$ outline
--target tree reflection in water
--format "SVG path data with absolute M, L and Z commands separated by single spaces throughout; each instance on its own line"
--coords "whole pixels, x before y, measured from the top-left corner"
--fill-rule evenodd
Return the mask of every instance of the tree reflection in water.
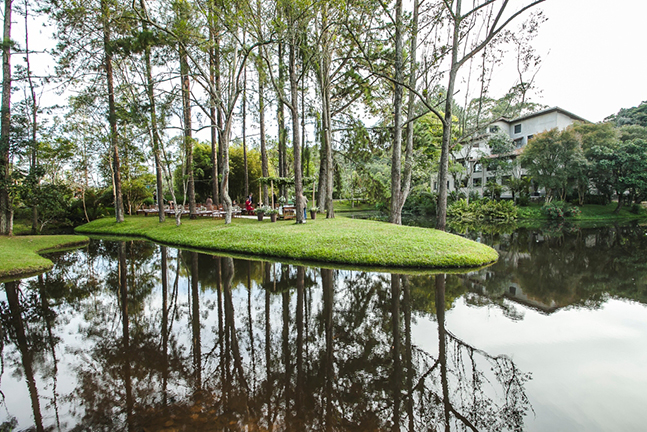
M 34 426 L 38 430 L 268 430 L 272 431 L 311 430 L 520 430 L 530 407 L 523 388 L 530 375 L 520 372 L 508 357 L 491 355 L 466 343 L 445 328 L 445 311 L 465 290 L 459 283 L 446 284 L 445 276 L 410 276 L 309 268 L 277 263 L 253 262 L 156 247 L 148 243 L 94 241 L 86 250 L 62 255 L 54 271 L 44 277 L 52 279 L 51 290 L 36 282 L 23 283 L 25 295 L 19 297 L 19 283 L 5 283 L 6 301 L 2 303 L 4 342 L 3 357 L 13 369 L 23 371 L 32 401 Z M 52 412 L 51 387 L 46 398 L 37 391 L 54 378 L 76 389 L 60 397 L 65 403 L 60 422 Z M 438 351 L 429 348 L 436 337 L 416 343 L 411 334 L 418 318 L 433 319 L 438 323 Z M 40 363 L 65 362 L 66 368 L 33 368 L 37 358 Z M 79 329 L 77 337 L 64 336 L 73 321 Z

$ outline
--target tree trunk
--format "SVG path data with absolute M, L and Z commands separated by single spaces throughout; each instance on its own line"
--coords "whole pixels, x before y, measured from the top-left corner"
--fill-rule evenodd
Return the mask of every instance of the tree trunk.
M 103 25 L 103 39 L 105 55 L 105 68 L 108 92 L 109 117 L 111 145 L 113 149 L 113 173 L 115 212 L 116 223 L 124 222 L 124 212 L 121 175 L 120 170 L 120 159 L 119 150 L 115 99 L 112 60 L 111 37 L 109 24 L 110 18 L 109 6 L 106 0 L 101 1 Z
M 287 153 L 286 149 L 287 143 L 287 131 L 285 125 L 285 113 L 283 104 L 279 102 L 277 105 L 278 139 L 279 177 L 287 177 Z M 283 58 L 283 44 L 279 43 L 278 51 L 279 77 L 278 79 L 280 88 L 279 93 L 284 88 L 285 80 L 285 66 Z M 280 189 L 280 195 L 287 198 L 285 185 L 281 184 Z M 280 101 L 280 94 L 278 99 Z
M 443 122 L 443 131 L 439 172 L 439 188 L 436 229 L 445 231 L 447 210 L 447 188 L 448 172 L 449 148 L 451 140 L 452 112 L 452 102 L 456 78 L 459 67 L 458 60 L 458 53 L 460 40 L 461 36 L 460 31 L 460 21 L 454 23 L 452 46 L 452 56 L 446 95 L 445 110 Z M 459 17 L 461 9 L 462 0 L 457 0 L 455 16 Z
M 267 151 L 265 137 L 265 116 L 264 112 L 265 108 L 264 91 L 264 86 L 261 66 L 259 61 L 258 71 L 259 75 L 259 82 L 258 86 L 259 96 L 259 110 L 260 144 L 261 158 L 262 172 L 262 176 L 266 178 L 269 177 L 269 171 Z M 268 195 L 268 188 L 267 184 L 263 184 L 263 202 L 267 204 L 272 200 Z
M 225 122 L 225 129 L 222 136 L 221 148 L 220 148 L 222 155 L 222 163 L 221 170 L 222 174 L 221 187 L 221 193 L 223 208 L 225 212 L 225 224 L 230 224 L 232 217 L 232 201 L 229 195 L 229 171 L 230 173 L 229 164 L 229 139 L 230 135 L 232 119 L 230 115 Z
M 188 193 L 190 218 L 193 219 L 197 218 L 196 212 L 195 191 L 193 161 L 193 144 L 191 122 L 191 112 L 190 89 L 189 68 L 187 54 L 184 48 L 180 47 L 180 70 L 182 85 L 183 128 L 188 178 Z
M 37 127 L 37 101 L 34 83 L 33 83 L 30 59 L 28 15 L 29 11 L 28 3 L 25 3 L 25 12 L 24 16 L 25 28 L 25 57 L 27 77 L 30 91 L 31 107 L 31 140 L 30 175 L 31 180 L 30 185 L 35 196 L 40 180 L 37 172 L 38 158 Z M 32 234 L 37 234 L 38 230 L 38 203 L 35 197 L 32 204 Z
M 301 197 L 303 194 L 303 188 L 301 166 L 301 138 L 298 127 L 299 121 L 298 79 L 297 78 L 296 53 L 298 49 L 297 32 L 296 23 L 292 23 L 289 57 L 289 75 L 291 95 L 292 132 L 293 142 L 293 149 L 294 165 L 296 222 L 297 224 L 304 223 L 304 203 Z
M 326 147 L 326 142 L 323 135 L 323 113 L 321 118 L 317 120 L 318 138 L 320 142 L 320 164 L 318 184 L 317 206 L 323 209 L 327 207 L 327 181 L 328 171 Z M 322 95 L 322 105 L 325 103 Z
M 218 172 L 219 174 L 218 151 L 217 150 L 221 128 L 221 112 L 216 100 L 215 95 L 210 94 L 211 140 L 212 176 L 212 189 L 213 203 L 217 205 L 220 203 Z M 209 79 L 211 88 L 215 88 L 217 94 L 220 94 L 220 58 L 219 39 L 216 35 L 218 30 L 215 27 L 215 6 L 213 0 L 209 4 L 210 9 L 209 24 L 209 39 L 211 43 L 211 47 L 209 51 L 209 68 L 210 74 Z
M 401 220 L 402 210 L 405 204 L 411 188 L 411 184 L 413 164 L 413 147 L 414 127 L 413 123 L 414 113 L 414 100 L 415 96 L 411 90 L 409 94 L 407 113 L 407 135 L 405 155 L 404 183 L 402 186 L 399 204 L 398 213 L 401 225 Z M 410 65 L 409 88 L 415 89 L 417 84 L 416 67 L 416 63 L 418 20 L 419 4 L 418 0 L 414 0 L 413 9 L 413 19 L 411 32 L 410 49 Z
M 324 4 L 321 14 L 321 36 L 319 49 L 320 53 L 317 77 L 321 93 L 321 127 L 320 136 L 321 140 L 319 186 L 320 190 L 319 196 L 320 198 L 319 206 L 322 210 L 326 208 L 326 218 L 334 218 L 334 212 L 332 195 L 333 193 L 333 179 L 332 138 L 332 113 L 330 89 L 331 85 L 331 62 L 332 54 L 331 49 L 332 43 L 329 28 L 329 13 L 328 4 Z
M 150 107 L 152 145 L 155 162 L 156 182 L 156 190 L 158 210 L 158 219 L 160 223 L 165 222 L 164 201 L 162 166 L 160 151 L 161 140 L 160 140 L 157 121 L 155 95 L 152 75 L 151 54 L 150 46 L 146 45 L 144 53 L 145 66 L 146 68 L 147 91 Z M 148 24 L 143 20 L 142 27 L 144 33 L 148 31 Z M 146 5 L 144 0 L 140 0 L 140 7 L 145 13 Z
M 391 210 L 389 222 L 396 224 L 401 224 L 400 204 L 401 188 L 401 155 L 402 133 L 402 125 L 403 71 L 404 67 L 403 62 L 403 43 L 402 0 L 397 0 L 396 4 L 395 47 L 395 62 L 394 66 L 395 78 L 394 101 L 394 123 L 392 153 L 391 182 Z
M 249 196 L 249 178 L 248 165 L 247 154 L 246 131 L 246 115 L 247 93 L 246 91 L 247 87 L 246 81 L 247 79 L 247 67 L 245 66 L 243 73 L 243 84 L 242 107 L 242 136 L 243 152 L 244 174 L 245 196 Z M 261 197 L 258 198 L 260 201 Z
M 10 110 L 11 84 L 11 22 L 12 0 L 5 0 L 5 6 L 3 40 L 3 80 L 0 127 L 0 235 L 13 235 L 13 210 L 9 190 L 11 169 L 9 156 L 10 148 L 10 138 L 11 116 Z

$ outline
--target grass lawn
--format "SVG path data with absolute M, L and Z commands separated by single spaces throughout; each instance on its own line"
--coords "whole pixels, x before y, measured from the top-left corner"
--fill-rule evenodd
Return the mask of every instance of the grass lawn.
M 21 275 L 29 275 L 41 272 L 47 270 L 52 267 L 53 263 L 49 260 L 39 255 L 38 253 L 58 249 L 77 246 L 88 242 L 88 238 L 84 236 L 72 235 L 61 235 L 59 236 L 11 236 L 13 237 L 0 236 L 0 278 L 5 279 Z
M 351 208 L 351 204 L 350 200 L 334 200 L 334 211 L 342 213 L 345 212 L 356 212 L 375 211 L 376 209 L 375 205 L 373 205 L 362 202 L 355 201 L 353 206 Z M 320 209 L 320 211 L 324 211 L 324 209 Z
M 180 227 L 175 226 L 174 219 L 160 225 L 155 217 L 131 216 L 120 224 L 109 218 L 99 219 L 76 229 L 79 233 L 100 235 L 137 236 L 166 244 L 189 248 L 297 260 L 360 266 L 400 268 L 453 268 L 482 266 L 498 259 L 498 253 L 489 247 L 458 236 L 430 229 L 401 226 L 379 222 L 339 217 L 332 219 L 308 220 L 305 225 L 297 225 L 292 221 L 279 221 L 273 224 L 266 218 L 263 222 L 242 218 L 236 219 L 228 226 L 221 220 L 202 219 L 192 220 L 183 220 Z
M 566 220 L 592 220 L 607 221 L 625 219 L 638 219 L 647 217 L 647 213 L 644 208 L 638 213 L 634 213 L 630 212 L 630 206 L 623 206 L 618 214 L 613 214 L 617 206 L 617 203 L 611 203 L 607 205 L 590 205 L 579 206 L 582 214 L 576 217 L 567 217 Z M 542 205 L 538 204 L 531 204 L 531 205 L 518 208 L 518 219 L 527 219 L 548 220 L 547 216 L 541 213 L 541 209 Z

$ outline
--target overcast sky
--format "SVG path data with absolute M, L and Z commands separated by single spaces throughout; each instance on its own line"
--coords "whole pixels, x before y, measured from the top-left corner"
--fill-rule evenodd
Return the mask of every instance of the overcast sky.
M 622 108 L 637 106 L 642 101 L 647 101 L 647 47 L 645 33 L 647 14 L 647 0 L 548 0 L 540 6 L 548 19 L 541 28 L 534 44 L 544 60 L 536 79 L 537 87 L 543 91 L 537 102 L 550 106 L 558 106 L 594 122 L 598 122 Z

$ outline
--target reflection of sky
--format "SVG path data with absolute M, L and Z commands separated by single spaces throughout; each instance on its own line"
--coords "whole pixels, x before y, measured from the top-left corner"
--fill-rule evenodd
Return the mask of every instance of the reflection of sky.
M 504 317 L 501 311 L 493 307 L 481 308 L 469 307 L 460 299 L 447 314 L 447 329 L 466 342 L 494 355 L 503 354 L 509 355 L 523 372 L 531 372 L 533 379 L 526 384 L 527 394 L 536 413 L 526 416 L 526 431 L 645 431 L 643 410 L 647 402 L 647 368 L 647 312 L 644 305 L 616 300 L 609 301 L 599 310 L 577 309 L 562 310 L 547 316 L 518 305 L 525 313 L 524 319 L 516 322 Z M 436 323 L 421 319 L 413 330 L 414 340 L 425 349 L 433 352 L 437 350 Z

